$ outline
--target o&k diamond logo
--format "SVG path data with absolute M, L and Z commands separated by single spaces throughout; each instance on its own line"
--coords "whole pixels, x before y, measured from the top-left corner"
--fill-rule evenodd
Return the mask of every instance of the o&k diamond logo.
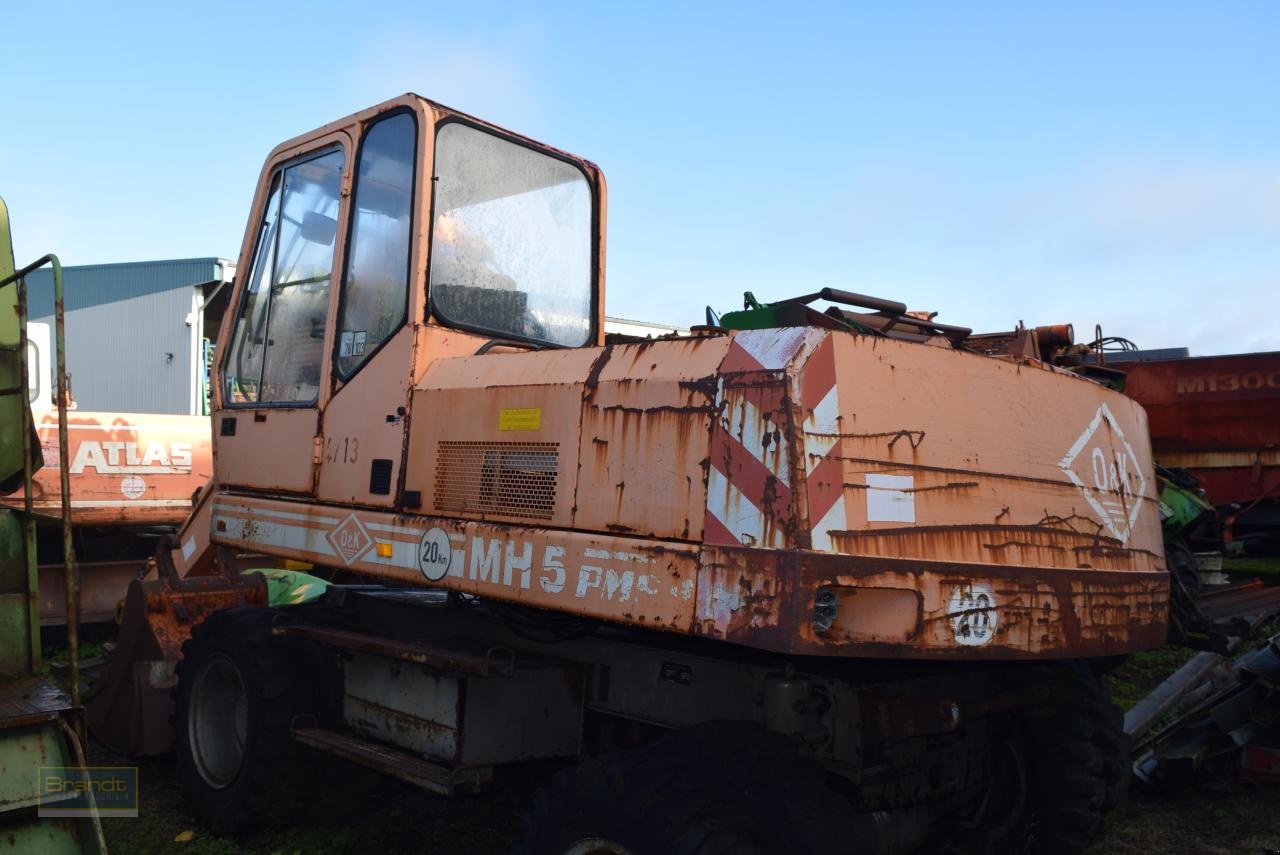
M 1108 531 L 1122 543 L 1127 542 L 1141 509 L 1141 500 L 1146 494 L 1147 480 L 1141 464 L 1108 406 L 1103 403 L 1084 431 L 1058 465 L 1073 483 L 1081 489 L 1085 499 Z
M 373 545 L 373 541 L 363 526 L 354 514 L 350 514 L 332 530 L 326 534 L 326 538 L 339 556 L 349 565 L 360 557 Z

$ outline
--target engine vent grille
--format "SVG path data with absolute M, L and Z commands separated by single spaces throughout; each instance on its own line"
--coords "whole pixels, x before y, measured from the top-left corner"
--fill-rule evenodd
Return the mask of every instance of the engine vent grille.
M 558 443 L 474 442 L 441 442 L 438 447 L 434 491 L 434 507 L 437 512 L 461 514 L 489 514 L 546 520 L 554 516 L 558 467 Z

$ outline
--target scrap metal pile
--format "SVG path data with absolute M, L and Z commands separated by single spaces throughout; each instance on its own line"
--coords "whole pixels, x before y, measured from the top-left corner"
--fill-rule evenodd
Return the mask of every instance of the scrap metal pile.
M 1230 660 L 1211 651 L 1197 654 L 1125 715 L 1125 730 L 1134 741 L 1134 775 L 1142 782 L 1156 786 L 1171 786 L 1205 777 L 1231 786 L 1280 782 L 1280 635 L 1274 635 L 1263 645 L 1247 651 Z

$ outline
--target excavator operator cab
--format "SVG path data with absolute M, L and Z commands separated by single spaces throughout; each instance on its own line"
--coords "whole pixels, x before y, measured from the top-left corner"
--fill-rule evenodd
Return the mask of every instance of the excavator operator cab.
M 434 358 L 472 354 L 482 347 L 543 349 L 593 345 L 602 341 L 605 180 L 597 167 L 588 162 L 409 94 L 287 142 L 272 152 L 264 166 L 239 261 L 231 313 L 218 344 L 214 439 L 218 483 L 377 506 L 394 503 L 411 386 Z M 371 411 L 380 428 L 369 432 Z

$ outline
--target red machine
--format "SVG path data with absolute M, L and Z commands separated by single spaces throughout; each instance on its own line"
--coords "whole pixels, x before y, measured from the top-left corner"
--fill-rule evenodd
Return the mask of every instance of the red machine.
M 1227 539 L 1274 546 L 1280 527 L 1280 352 L 1259 353 L 1123 363 L 1127 393 L 1142 404 L 1148 413 L 1153 451 L 1158 462 L 1165 467 L 1185 469 L 1200 481 L 1210 501 L 1224 511 Z

